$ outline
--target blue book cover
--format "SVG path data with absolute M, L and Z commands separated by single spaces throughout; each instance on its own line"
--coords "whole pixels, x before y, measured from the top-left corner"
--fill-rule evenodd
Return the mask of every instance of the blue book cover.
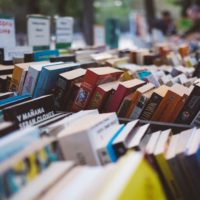
M 59 74 L 75 69 L 80 67 L 80 64 L 76 63 L 69 62 L 71 63 L 66 63 L 54 66 L 47 67 L 43 67 L 43 68 L 39 76 L 39 78 L 36 85 L 33 97 L 35 98 L 43 95 L 51 93 L 53 88 L 55 87 L 57 79 L 58 79 Z
M 116 162 L 117 160 L 117 155 L 116 155 L 114 150 L 113 147 L 113 143 L 114 141 L 122 131 L 124 129 L 125 125 L 122 125 L 120 129 L 116 132 L 107 145 L 106 149 L 107 149 L 108 154 L 112 162 Z
M 7 105 L 20 101 L 24 99 L 29 99 L 32 97 L 28 94 L 25 94 L 21 95 L 10 97 L 6 99 L 0 100 L 0 110 L 1 108 L 2 107 L 4 106 Z
M 32 143 L 40 138 L 40 132 L 39 128 L 35 127 L 28 127 L 28 128 L 21 130 L 23 129 L 13 132 L 13 133 L 8 135 L 8 136 L 3 137 L 0 141 L 0 163 L 8 159 L 22 150 Z
M 51 58 L 49 57 L 58 57 L 59 55 L 59 51 L 57 50 L 45 50 L 43 51 L 39 51 L 34 53 L 34 61 L 47 61 Z

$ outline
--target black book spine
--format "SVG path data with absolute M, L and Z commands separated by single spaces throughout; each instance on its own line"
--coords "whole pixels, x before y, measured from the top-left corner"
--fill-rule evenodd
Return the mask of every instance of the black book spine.
M 145 107 L 144 108 L 139 118 L 142 120 L 150 120 L 153 115 L 154 112 L 160 103 L 162 99 L 163 98 L 159 95 L 155 93 L 153 93 L 149 101 Z
M 176 123 L 186 124 L 190 124 L 193 120 L 197 114 L 200 110 L 200 87 L 196 85 L 188 99 L 180 113 L 176 120 Z
M 113 148 L 117 157 L 118 158 L 119 158 L 124 155 L 126 154 L 127 150 L 127 149 L 124 144 L 123 142 L 119 142 L 121 143 L 117 143 L 113 145 Z

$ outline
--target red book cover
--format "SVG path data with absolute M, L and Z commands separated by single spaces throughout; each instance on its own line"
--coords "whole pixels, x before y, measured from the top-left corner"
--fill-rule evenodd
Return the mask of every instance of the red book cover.
M 89 104 L 88 109 L 96 109 L 96 107 L 100 111 L 102 107 L 105 103 L 106 99 L 108 98 L 109 94 L 112 89 L 117 89 L 118 85 L 119 85 L 119 81 L 116 81 L 107 83 L 97 86 L 97 87 L 94 92 Z
M 73 110 L 74 112 L 82 110 L 87 108 L 88 105 L 95 89 L 98 85 L 109 82 L 118 80 L 122 74 L 123 72 L 123 71 L 109 67 L 100 67 L 98 68 L 92 68 L 88 69 L 84 78 L 84 81 L 81 86 L 74 103 L 73 106 Z
M 108 104 L 107 112 L 115 112 L 119 109 L 120 105 L 122 102 L 125 96 L 126 96 L 133 92 L 139 87 L 145 84 L 145 82 L 141 80 L 137 79 L 133 79 L 133 80 L 126 81 L 121 83 L 120 84 L 117 89 L 111 100 L 109 106 Z

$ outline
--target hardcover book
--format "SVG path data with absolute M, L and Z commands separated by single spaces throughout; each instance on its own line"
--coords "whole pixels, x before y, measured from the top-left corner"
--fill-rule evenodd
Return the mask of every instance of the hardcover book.
M 119 109 L 120 105 L 123 100 L 125 96 L 133 92 L 139 87 L 140 87 L 145 84 L 145 82 L 138 79 L 132 79 L 134 80 L 127 81 L 120 83 L 115 93 L 112 98 L 112 100 L 111 100 L 109 105 L 108 108 L 107 112 L 115 112 Z
M 55 89 L 54 95 L 55 97 L 55 103 L 56 109 L 60 110 L 64 110 L 65 109 L 67 104 L 69 101 L 70 94 L 73 92 L 72 89 L 74 84 L 78 83 L 82 81 L 84 76 L 86 72 L 86 70 L 81 68 L 79 69 L 75 69 L 71 71 L 63 73 L 59 75 Z
M 88 105 L 94 91 L 97 86 L 101 84 L 109 82 L 118 80 L 121 75 L 123 72 L 123 71 L 109 67 L 101 67 L 97 68 L 92 68 L 87 70 L 83 83 L 82 82 L 81 87 L 75 101 L 73 105 L 73 111 L 79 111 L 79 110 L 87 108 Z
M 63 64 L 59 64 L 59 65 L 43 67 L 38 79 L 37 84 L 34 91 L 34 97 L 38 97 L 47 94 L 52 93 L 52 89 L 54 88 L 59 75 L 59 74 L 75 69 L 80 67 L 80 65 L 76 63 L 65 63 Z

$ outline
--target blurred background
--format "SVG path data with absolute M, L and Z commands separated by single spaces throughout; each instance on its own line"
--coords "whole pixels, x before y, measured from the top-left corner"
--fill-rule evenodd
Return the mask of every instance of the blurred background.
M 192 5 L 200 5 L 200 0 L 123 0 L 50 0 L 0 0 L 0 13 L 11 15 L 15 17 L 16 23 L 17 40 L 19 45 L 24 45 L 26 42 L 26 18 L 27 14 L 39 14 L 51 16 L 71 16 L 75 18 L 74 28 L 75 34 L 74 45 L 86 45 L 84 44 L 93 45 L 94 43 L 94 25 L 105 25 L 108 19 L 115 19 L 119 23 L 120 37 L 120 45 L 130 45 L 130 41 L 134 41 L 133 35 L 138 35 L 146 37 L 147 33 L 151 32 L 153 27 L 158 27 L 164 35 L 168 34 L 157 20 L 162 19 L 165 15 L 171 18 L 176 29 L 172 30 L 178 34 L 182 34 L 192 26 L 192 20 L 188 16 L 188 8 Z

